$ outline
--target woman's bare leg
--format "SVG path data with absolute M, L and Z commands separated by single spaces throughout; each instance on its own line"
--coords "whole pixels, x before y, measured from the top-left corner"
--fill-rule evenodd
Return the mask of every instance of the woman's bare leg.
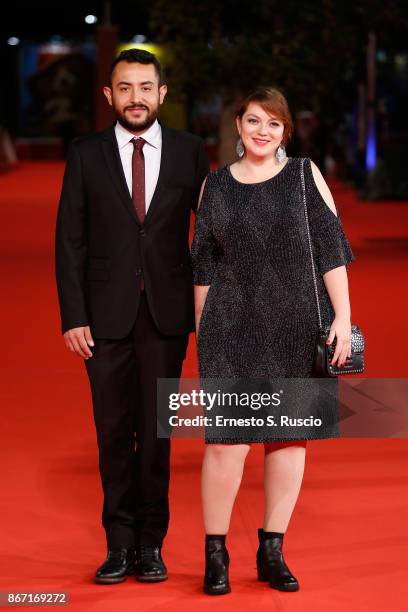
M 272 452 L 268 452 L 269 448 L 265 444 L 265 463 L 264 480 L 265 500 L 264 531 L 285 533 L 299 494 L 304 472 L 305 458 L 305 447 L 293 445 L 274 450 L 271 444 Z
M 205 531 L 208 534 L 216 534 L 220 535 L 227 534 L 229 528 L 231 515 L 235 499 L 241 482 L 245 459 L 251 446 L 243 444 L 207 444 L 202 467 L 202 478 L 201 482 L 202 500 Z

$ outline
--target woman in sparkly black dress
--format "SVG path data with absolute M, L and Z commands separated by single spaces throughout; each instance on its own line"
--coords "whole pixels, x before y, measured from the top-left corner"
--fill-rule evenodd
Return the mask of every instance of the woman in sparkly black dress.
M 240 160 L 210 173 L 203 186 L 196 222 L 192 253 L 194 276 L 200 379 L 223 378 L 310 378 L 318 323 L 318 318 L 301 190 L 300 159 L 286 157 L 285 146 L 292 134 L 292 120 L 286 100 L 279 91 L 261 87 L 246 98 L 237 111 L 236 122 L 240 138 L 237 148 Z M 333 360 L 340 368 L 350 354 L 351 323 L 346 265 L 354 258 L 336 211 L 332 196 L 319 170 L 310 160 L 306 159 L 304 165 L 307 206 L 323 323 L 331 326 L 329 344 L 336 338 L 336 348 Z M 263 528 L 258 530 L 259 546 L 257 557 L 258 578 L 269 582 L 272 587 L 287 591 L 299 590 L 298 582 L 285 563 L 282 554 L 282 541 L 300 490 L 304 469 L 306 438 L 330 437 L 326 434 L 315 433 L 287 442 L 274 442 L 265 436 L 265 511 Z M 206 543 L 206 570 L 203 589 L 210 594 L 221 594 L 230 592 L 228 573 L 229 559 L 225 541 L 234 502 L 241 480 L 245 459 L 250 447 L 250 441 L 208 437 L 202 472 L 202 488 Z

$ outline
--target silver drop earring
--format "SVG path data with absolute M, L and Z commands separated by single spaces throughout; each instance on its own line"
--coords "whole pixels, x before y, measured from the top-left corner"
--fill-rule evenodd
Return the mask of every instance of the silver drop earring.
M 278 162 L 279 163 L 283 163 L 286 157 L 286 152 L 285 147 L 281 144 L 280 144 L 276 152 L 276 158 Z
M 236 147 L 236 152 L 239 158 L 242 158 L 245 152 L 244 146 L 241 137 L 238 140 Z

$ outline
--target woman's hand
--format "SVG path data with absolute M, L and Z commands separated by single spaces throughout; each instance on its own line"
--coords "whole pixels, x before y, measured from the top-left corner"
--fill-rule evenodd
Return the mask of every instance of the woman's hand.
M 349 319 L 335 317 L 335 318 L 331 326 L 327 344 L 330 345 L 336 336 L 336 348 L 330 365 L 335 365 L 336 361 L 338 360 L 337 368 L 343 367 L 347 357 L 351 357 L 351 323 Z
M 342 367 L 346 361 L 347 357 L 351 357 L 351 317 L 348 287 L 347 271 L 345 266 L 340 266 L 327 272 L 322 276 L 327 290 L 335 313 L 335 317 L 331 326 L 327 344 L 331 344 L 336 336 L 336 346 L 331 364 L 334 365 L 338 359 L 337 367 Z

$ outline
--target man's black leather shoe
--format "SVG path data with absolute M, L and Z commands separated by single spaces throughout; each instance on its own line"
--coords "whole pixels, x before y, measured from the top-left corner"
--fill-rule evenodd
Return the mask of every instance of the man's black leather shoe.
M 116 584 L 124 581 L 128 575 L 133 574 L 135 569 L 135 551 L 132 549 L 119 549 L 117 550 L 109 550 L 106 561 L 97 569 L 94 579 L 98 584 Z
M 160 582 L 165 580 L 168 578 L 167 569 L 163 561 L 161 554 L 161 550 L 159 546 L 141 545 L 137 548 L 136 559 L 136 566 L 135 573 L 137 580 L 144 582 Z

